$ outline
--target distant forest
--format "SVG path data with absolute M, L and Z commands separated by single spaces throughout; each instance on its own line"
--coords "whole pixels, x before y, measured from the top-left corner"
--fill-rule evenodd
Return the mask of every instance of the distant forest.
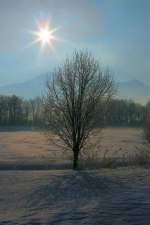
M 43 103 L 44 105 L 42 98 L 37 98 L 29 100 L 25 100 L 17 96 L 13 95 L 14 96 L 0 96 L 0 125 L 3 126 L 17 125 L 30 126 L 43 126 Z M 103 125 L 110 126 L 143 126 L 146 116 L 150 111 L 150 102 L 143 106 L 132 101 L 124 100 L 114 99 L 110 101 L 106 111 L 104 106 L 100 105 L 99 115 L 97 115 L 98 120 L 96 125 L 99 126 Z

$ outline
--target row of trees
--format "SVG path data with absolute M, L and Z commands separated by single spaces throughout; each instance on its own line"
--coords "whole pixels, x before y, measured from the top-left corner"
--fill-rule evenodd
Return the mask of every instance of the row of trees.
M 13 95 L 14 96 L 0 96 L 0 125 L 13 125 L 40 126 L 43 122 L 44 101 L 40 98 L 37 98 L 29 100 L 25 100 L 17 96 Z M 99 106 L 99 110 L 96 116 L 97 118 L 96 125 L 99 126 L 103 125 L 112 126 L 143 126 L 148 112 L 150 113 L 150 101 L 145 107 L 132 101 L 114 99 L 110 101 L 106 111 L 104 105 Z
M 119 100 L 118 99 L 110 101 L 109 109 L 106 115 L 103 116 L 103 120 L 106 125 L 121 126 L 143 126 L 144 121 L 145 121 L 147 109 L 147 106 L 143 106 L 132 101 L 123 100 Z
M 0 96 L 0 125 L 40 125 L 42 118 L 42 100 L 41 98 L 37 98 L 30 100 L 25 100 L 17 96 L 13 95 L 14 96 Z

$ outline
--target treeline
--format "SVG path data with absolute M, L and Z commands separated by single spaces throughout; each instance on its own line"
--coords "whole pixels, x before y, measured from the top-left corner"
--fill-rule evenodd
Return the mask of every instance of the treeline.
M 29 126 L 34 125 L 39 125 L 41 124 L 42 116 L 42 100 L 41 98 L 37 98 L 29 100 L 25 100 L 17 96 L 13 95 L 14 96 L 0 96 L 0 125 L 25 125 Z
M 103 116 L 105 124 L 107 125 L 118 126 L 142 126 L 144 122 L 147 115 L 147 105 L 145 106 L 138 104 L 132 101 L 124 100 L 118 100 L 118 99 L 110 102 L 109 109 L 106 114 L 106 117 L 105 115 Z
M 17 96 L 13 95 L 14 96 L 0 96 L 0 124 L 1 126 L 16 125 L 35 126 L 39 126 L 43 125 L 44 114 L 43 113 L 43 102 L 41 98 L 37 98 L 29 100 L 25 100 Z M 100 115 L 98 116 L 99 120 L 97 124 L 99 125 L 104 124 L 102 125 L 113 126 L 143 126 L 148 113 L 150 116 L 150 102 L 145 106 L 143 106 L 132 101 L 114 99 L 110 102 L 108 106 L 108 110 L 104 111 L 102 105 L 102 110 L 100 110 Z

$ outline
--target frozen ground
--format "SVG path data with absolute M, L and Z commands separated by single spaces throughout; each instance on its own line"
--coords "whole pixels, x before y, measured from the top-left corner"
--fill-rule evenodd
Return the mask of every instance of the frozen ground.
M 71 152 L 70 154 L 61 149 L 54 144 L 60 145 L 60 141 L 57 137 L 51 134 L 48 142 L 44 134 L 40 132 L 26 131 L 6 132 L 0 131 L 0 169 L 46 169 L 51 168 L 56 169 L 62 167 L 63 164 L 66 167 L 70 167 L 71 160 Z M 136 128 L 109 128 L 102 131 L 101 133 L 99 129 L 95 131 L 90 141 L 91 147 L 91 153 L 95 148 L 98 153 L 97 157 L 103 157 L 106 153 L 106 157 L 123 156 L 129 156 L 134 154 L 135 152 L 143 150 L 146 146 L 145 143 L 146 143 L 143 137 L 143 130 Z
M 0 224 L 3 225 L 41 225 L 87 225 L 150 225 L 150 170 L 142 168 L 122 168 L 120 171 L 119 169 L 95 171 L 74 171 L 70 170 L 28 171 L 4 171 L 0 172 Z
M 49 143 L 46 140 L 45 136 L 39 132 L 25 131 L 7 132 L 0 132 L 0 225 L 150 225 L 150 169 L 142 167 L 123 167 L 115 169 L 84 170 L 74 171 L 66 168 L 68 164 L 70 168 L 70 155 L 66 155 L 53 144 L 60 141 L 55 136 L 51 135 Z M 120 154 L 131 154 L 138 149 L 145 148 L 146 141 L 143 138 L 143 133 L 141 129 L 130 128 L 110 128 L 104 130 L 100 136 L 98 129 L 95 133 L 91 141 L 96 144 L 102 155 L 107 150 L 110 155 L 117 151 Z M 46 169 L 51 167 L 51 171 Z

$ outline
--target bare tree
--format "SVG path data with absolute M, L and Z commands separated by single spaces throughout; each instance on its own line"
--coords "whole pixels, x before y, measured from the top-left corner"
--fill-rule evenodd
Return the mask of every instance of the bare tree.
M 114 83 L 109 71 L 102 69 L 97 61 L 86 51 L 73 52 L 74 53 L 71 59 L 67 59 L 63 65 L 64 66 L 59 67 L 54 71 L 52 79 L 47 82 L 47 96 L 45 100 L 45 115 L 46 121 L 48 128 L 52 129 L 63 141 L 68 148 L 72 150 L 73 154 L 73 168 L 76 169 L 78 165 L 78 158 L 80 150 L 84 147 L 85 142 L 94 126 L 94 123 L 98 114 L 97 112 L 99 105 L 103 102 L 107 102 L 114 93 Z
M 148 102 L 146 106 L 146 117 L 145 115 L 146 119 L 145 117 L 144 129 L 145 135 L 148 142 L 149 144 L 150 142 L 150 102 Z

